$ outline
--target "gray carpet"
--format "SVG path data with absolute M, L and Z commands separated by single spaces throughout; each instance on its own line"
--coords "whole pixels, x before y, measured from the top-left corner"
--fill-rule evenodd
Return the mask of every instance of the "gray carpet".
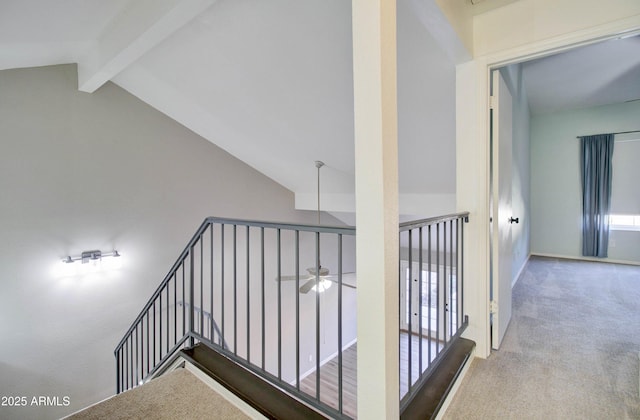
M 141 386 L 120 394 L 66 418 L 70 420 L 139 419 L 164 419 L 168 420 L 187 419 L 213 419 L 238 420 L 250 418 L 186 369 L 176 369 Z
M 513 290 L 513 316 L 500 350 L 492 353 L 487 360 L 475 359 L 445 415 L 444 419 L 640 419 L 639 383 L 640 379 L 639 355 L 640 349 L 640 267 L 634 266 L 532 257 Z

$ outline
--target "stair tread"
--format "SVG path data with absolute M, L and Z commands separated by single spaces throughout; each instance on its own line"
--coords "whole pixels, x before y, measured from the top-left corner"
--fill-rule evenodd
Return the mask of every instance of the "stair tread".
M 189 361 L 264 415 L 269 418 L 284 419 L 294 418 L 315 419 L 325 419 L 326 417 L 273 385 L 232 361 L 223 355 L 203 345 L 199 344 L 189 349 L 182 350 L 183 356 Z
M 437 366 L 401 413 L 400 418 L 404 420 L 422 419 L 435 417 L 460 373 L 464 365 L 469 358 L 475 346 L 475 342 L 462 338 L 457 338 Z

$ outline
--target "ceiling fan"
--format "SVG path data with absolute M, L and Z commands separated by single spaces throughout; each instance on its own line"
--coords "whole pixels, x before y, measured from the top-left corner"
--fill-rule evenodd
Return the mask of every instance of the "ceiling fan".
M 305 294 L 311 291 L 322 293 L 331 287 L 333 283 L 338 283 L 338 275 L 331 275 L 329 269 L 321 266 L 318 274 L 319 280 L 316 288 L 316 267 L 310 267 L 306 269 L 308 274 L 302 275 L 299 276 L 300 281 L 304 282 L 299 289 L 300 293 Z M 342 285 L 351 288 L 356 289 L 356 286 L 344 281 L 344 278 L 355 273 L 343 273 L 343 278 Z M 282 281 L 292 281 L 297 279 L 298 277 L 294 275 L 289 276 L 282 276 L 280 277 Z
M 316 271 L 316 267 L 310 267 L 306 269 L 308 274 L 298 276 L 294 275 L 284 276 L 280 276 L 280 281 L 290 281 L 299 279 L 301 281 L 305 281 L 299 289 L 300 293 L 306 294 L 310 291 L 321 293 L 330 288 L 333 283 L 338 283 L 338 275 L 331 275 L 329 269 L 319 264 Z M 320 168 L 325 164 L 321 161 L 315 161 L 315 165 L 317 169 L 317 209 L 318 225 L 320 225 Z M 342 285 L 355 289 L 357 286 L 342 281 Z M 345 275 L 354 274 L 355 273 L 343 273 L 343 281 Z

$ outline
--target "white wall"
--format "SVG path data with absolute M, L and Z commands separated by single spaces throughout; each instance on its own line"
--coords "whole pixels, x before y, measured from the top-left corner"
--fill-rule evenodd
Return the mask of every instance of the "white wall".
M 531 201 L 532 215 L 531 252 L 537 254 L 547 254 L 571 257 L 581 257 L 581 215 L 582 209 L 580 177 L 579 148 L 580 144 L 576 136 L 583 135 L 625 131 L 639 129 L 640 102 L 635 102 L 602 106 L 584 109 L 532 116 L 531 125 Z M 609 260 L 640 262 L 640 232 L 611 231 L 610 237 Z M 614 156 L 622 150 L 614 145 Z
M 0 387 L 2 395 L 70 397 L 71 406 L 59 407 L 0 408 L 0 418 L 57 418 L 115 393 L 115 361 L 112 350 L 204 218 L 213 216 L 315 223 L 315 213 L 293 210 L 293 194 L 210 143 L 109 82 L 94 94 L 78 93 L 75 65 L 0 71 L 0 124 L 2 128 L 0 160 L 0 282 L 2 289 L 0 296 Z M 122 254 L 121 270 L 81 277 L 59 278 L 54 272 L 62 257 L 91 249 L 111 250 L 116 247 Z
M 632 0 L 611 0 L 606 2 L 575 0 L 520 0 L 498 8 L 474 17 L 474 56 L 482 56 L 493 54 L 500 54 L 511 49 L 520 51 L 515 53 L 522 55 L 533 52 L 531 47 L 538 44 L 544 49 L 551 48 L 554 38 L 564 38 L 564 45 L 582 41 L 580 39 L 597 37 L 603 32 L 614 32 L 618 29 L 637 24 L 640 13 L 640 2 Z
M 455 68 L 451 60 L 432 37 L 411 8 L 403 1 L 398 5 L 397 64 L 398 141 L 399 210 L 402 215 L 418 215 L 417 218 L 436 216 L 453 212 L 455 207 Z
M 434 22 L 432 15 L 437 6 L 423 8 L 425 2 L 414 0 L 400 0 L 397 6 L 397 76 L 399 183 L 399 210 L 402 218 L 413 220 L 455 212 L 455 67 L 449 50 L 443 48 L 443 37 L 436 37 L 444 25 Z M 322 208 L 327 209 L 347 223 L 355 224 L 355 196 L 353 192 L 339 192 L 334 164 L 335 157 L 325 154 L 327 166 L 322 168 Z M 317 205 L 315 182 L 306 182 L 307 188 L 296 190 L 296 209 L 315 209 Z M 331 151 L 343 158 L 344 151 L 334 146 Z M 340 125 L 328 124 L 338 136 Z

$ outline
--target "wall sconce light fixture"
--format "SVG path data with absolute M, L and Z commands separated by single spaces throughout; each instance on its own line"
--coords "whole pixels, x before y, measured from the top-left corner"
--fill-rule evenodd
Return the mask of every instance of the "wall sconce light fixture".
M 119 251 L 115 250 L 108 252 L 104 253 L 99 250 L 92 250 L 90 251 L 85 251 L 79 256 L 71 257 L 73 256 L 68 256 L 61 262 L 68 263 L 72 263 L 76 261 L 81 261 L 83 265 L 86 263 L 100 261 L 104 257 L 120 257 Z

